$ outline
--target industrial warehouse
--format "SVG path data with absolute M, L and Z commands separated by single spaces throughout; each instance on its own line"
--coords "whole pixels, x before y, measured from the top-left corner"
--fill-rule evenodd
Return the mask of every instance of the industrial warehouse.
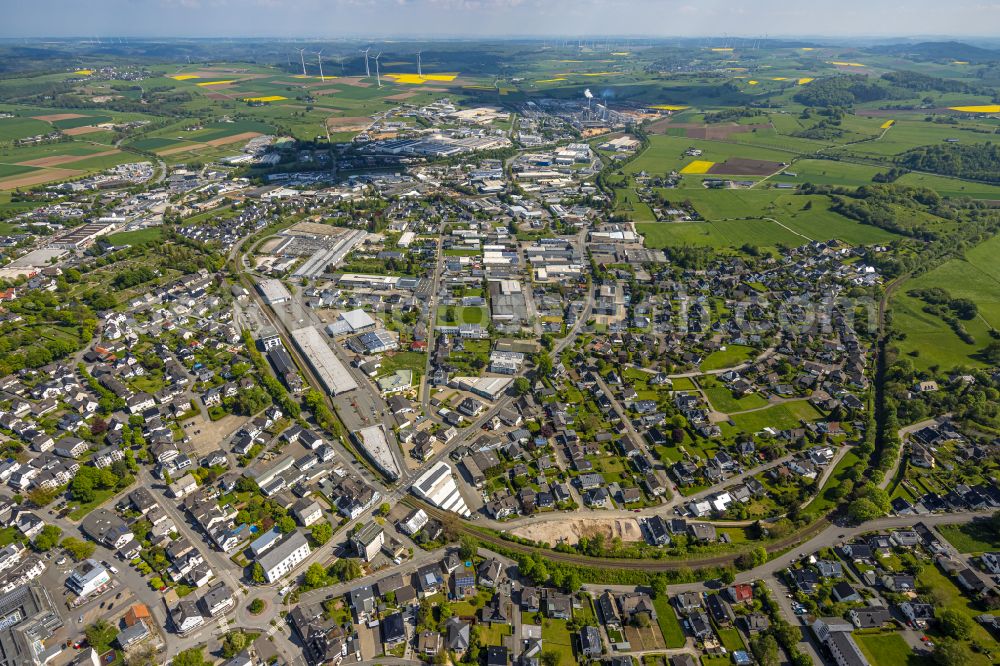
M 321 333 L 313 327 L 306 327 L 291 332 L 293 342 L 305 358 L 328 394 L 335 396 L 358 388 L 358 384 L 348 369 L 336 356 Z

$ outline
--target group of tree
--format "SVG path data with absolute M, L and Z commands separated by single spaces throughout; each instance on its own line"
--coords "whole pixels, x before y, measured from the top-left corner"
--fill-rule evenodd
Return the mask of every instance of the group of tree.
M 931 172 L 939 174 L 992 183 L 1000 183 L 1000 171 L 996 168 L 1000 161 L 1000 144 L 986 143 L 951 143 L 935 144 L 914 148 L 904 152 L 896 158 L 898 164 L 908 169 Z
M 119 469 L 117 474 L 114 467 L 99 469 L 92 466 L 81 466 L 69 485 L 69 492 L 71 499 L 85 504 L 95 500 L 99 491 L 115 490 L 124 488 L 134 483 L 134 478 L 128 470 Z

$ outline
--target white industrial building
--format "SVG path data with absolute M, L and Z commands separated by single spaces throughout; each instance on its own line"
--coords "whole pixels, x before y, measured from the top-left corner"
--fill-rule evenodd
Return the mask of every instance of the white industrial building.
M 455 377 L 450 380 L 449 384 L 455 388 L 469 392 L 492 401 L 496 401 L 513 382 L 513 378 L 509 377 Z
M 367 313 L 363 310 L 357 309 L 347 312 L 341 313 L 335 321 L 325 327 L 326 333 L 332 337 L 351 334 L 356 334 L 373 330 L 376 324 L 375 320 Z
M 355 435 L 355 440 L 369 459 L 378 467 L 381 472 L 393 480 L 399 478 L 400 470 L 395 458 L 392 453 L 388 439 L 384 428 L 380 423 L 358 431 Z
M 358 384 L 349 370 L 337 357 L 321 333 L 314 327 L 306 327 L 291 332 L 292 339 L 296 346 L 306 359 L 327 392 L 331 395 L 338 395 L 358 388 Z
M 290 302 L 292 298 L 291 294 L 281 281 L 277 279 L 265 279 L 257 282 L 257 288 L 263 298 L 268 305 L 275 305 Z
M 451 467 L 445 461 L 440 461 L 418 479 L 411 487 L 412 493 L 439 508 L 453 512 L 463 517 L 469 517 L 471 513 L 462 496 L 455 481 Z

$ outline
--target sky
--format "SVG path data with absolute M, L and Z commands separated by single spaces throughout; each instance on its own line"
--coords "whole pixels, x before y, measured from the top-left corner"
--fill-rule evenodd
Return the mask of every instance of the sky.
M 1000 2 L 993 0 L 641 0 L 0 0 L 4 19 L 0 24 L 0 37 L 88 37 L 99 36 L 170 37 L 444 37 L 622 35 L 675 37 L 680 36 L 874 36 L 990 36 L 1000 24 Z

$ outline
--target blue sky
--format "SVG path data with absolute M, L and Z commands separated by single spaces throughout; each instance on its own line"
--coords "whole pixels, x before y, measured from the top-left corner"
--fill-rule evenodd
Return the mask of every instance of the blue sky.
M 469 37 L 523 35 L 603 35 L 692 36 L 716 35 L 827 36 L 991 36 L 1000 24 L 1000 2 L 985 0 L 805 0 L 521 0 L 0 0 L 4 6 L 0 37 L 67 36 L 101 36 L 212 37 L 216 36 L 333 37 L 342 36 Z

